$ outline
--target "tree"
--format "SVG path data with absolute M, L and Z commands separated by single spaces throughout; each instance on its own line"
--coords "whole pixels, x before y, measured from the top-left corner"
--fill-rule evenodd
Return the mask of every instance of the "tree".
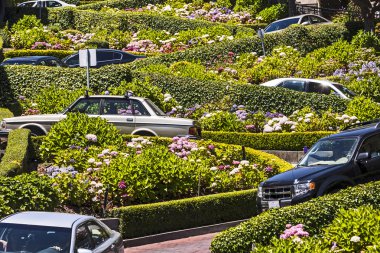
M 364 27 L 366 31 L 374 32 L 375 11 L 380 11 L 380 0 L 352 0 L 356 5 L 360 7 L 361 11 L 361 14 L 364 19 Z
M 289 0 L 288 4 L 289 10 L 289 16 L 293 16 L 296 15 L 297 12 L 296 7 L 296 0 Z

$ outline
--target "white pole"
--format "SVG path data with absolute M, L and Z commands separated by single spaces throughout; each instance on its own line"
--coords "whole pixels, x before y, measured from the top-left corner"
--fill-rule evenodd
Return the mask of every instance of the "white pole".
M 90 63 L 90 54 L 88 48 L 87 50 L 87 69 L 86 67 L 87 71 L 87 91 L 89 91 L 90 83 L 90 75 L 89 71 Z

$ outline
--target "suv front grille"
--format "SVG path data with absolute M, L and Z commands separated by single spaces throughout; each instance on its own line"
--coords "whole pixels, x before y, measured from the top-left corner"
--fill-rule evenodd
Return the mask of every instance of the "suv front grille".
M 278 187 L 263 187 L 262 191 L 263 193 L 263 200 L 269 200 L 267 201 L 274 200 L 287 199 L 291 199 L 292 195 L 291 186 L 282 186 Z

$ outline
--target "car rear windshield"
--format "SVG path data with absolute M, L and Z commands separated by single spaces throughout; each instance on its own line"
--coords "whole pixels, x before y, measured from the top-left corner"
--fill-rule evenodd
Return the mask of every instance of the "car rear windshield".
M 41 252 L 45 250 L 54 249 L 61 253 L 69 253 L 70 249 L 71 233 L 71 228 L 66 228 L 43 226 L 39 226 L 19 224 L 0 223 L 0 252 L 26 252 L 30 253 Z
M 265 32 L 270 32 L 279 30 L 284 29 L 293 24 L 297 24 L 299 20 L 299 18 L 294 18 L 290 19 L 282 20 L 275 22 L 274 22 L 269 25 L 265 28 Z
M 149 99 L 145 99 L 145 100 L 147 103 L 151 108 L 157 116 L 166 116 L 166 114 L 157 106 Z
M 333 83 L 334 86 L 338 89 L 345 95 L 349 98 L 354 98 L 352 97 L 356 96 L 356 94 L 347 88 L 342 85 L 337 83 Z

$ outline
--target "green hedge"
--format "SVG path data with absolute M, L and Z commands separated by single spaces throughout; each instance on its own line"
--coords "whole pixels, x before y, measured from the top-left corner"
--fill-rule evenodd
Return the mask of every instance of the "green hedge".
M 9 109 L 5 108 L 0 108 L 0 121 L 4 119 L 5 118 L 9 118 L 14 116 L 12 112 Z
M 99 10 L 105 7 L 121 9 L 130 8 L 135 8 L 147 6 L 148 4 L 152 4 L 154 5 L 158 4 L 162 4 L 166 2 L 165 0 L 114 0 L 112 1 L 101 1 L 94 3 L 84 5 L 77 7 L 78 9 L 83 10 L 91 10 L 89 9 L 95 10 Z
M 230 95 L 233 102 L 239 104 L 246 105 L 247 109 L 255 111 L 259 110 L 264 112 L 271 111 L 281 112 L 288 115 L 299 109 L 308 106 L 317 111 L 324 110 L 331 108 L 335 111 L 341 112 L 346 109 L 347 101 L 336 96 L 330 96 L 313 93 L 306 93 L 294 91 L 282 88 L 270 87 L 264 87 L 256 85 L 246 84 L 232 84 L 229 82 L 219 81 L 199 80 L 186 77 L 178 77 L 170 75 L 151 73 L 141 73 L 136 71 L 132 74 L 138 78 L 143 79 L 148 78 L 153 84 L 158 86 L 165 91 L 170 93 L 182 106 L 188 107 L 192 107 L 196 104 L 202 104 L 220 100 L 226 95 Z
M 33 96 L 42 88 L 49 87 L 56 85 L 61 88 L 71 90 L 86 87 L 86 70 L 82 68 L 61 68 L 41 66 L 19 66 L 8 66 L 0 67 L 0 83 L 2 88 L 0 90 L 0 107 L 14 108 L 14 103 L 19 95 L 23 95 L 28 97 Z M 128 64 L 119 64 L 117 65 L 110 65 L 95 69 L 90 69 L 90 86 L 95 91 L 104 91 L 109 87 L 118 86 L 122 80 L 131 81 L 131 72 Z
M 238 253 L 249 252 L 253 243 L 267 245 L 272 237 L 278 237 L 284 230 L 286 224 L 304 224 L 305 230 L 312 235 L 320 233 L 324 227 L 328 225 L 334 218 L 339 209 L 343 209 L 356 208 L 365 205 L 372 205 L 376 208 L 380 208 L 380 182 L 374 182 L 363 185 L 360 185 L 343 190 L 336 194 L 326 195 L 295 206 L 269 210 L 233 228 L 231 228 L 217 235 L 211 244 L 211 251 L 214 253 Z
M 52 185 L 52 180 L 47 176 L 40 175 L 35 172 L 30 173 L 25 173 L 12 178 L 8 177 L 0 177 L 0 219 L 7 215 L 17 212 L 24 211 L 52 211 L 58 206 L 58 195 L 55 189 Z
M 68 50 L 11 50 L 6 52 L 5 51 L 4 56 L 5 58 L 9 58 L 25 56 L 53 56 L 62 59 L 65 57 L 70 55 L 76 53 L 76 51 Z
M 8 138 L 6 151 L 1 161 L 0 166 L 0 176 L 14 176 L 23 172 L 27 172 L 29 159 L 31 154 L 30 130 L 26 129 L 19 129 L 10 131 Z
M 225 222 L 248 218 L 256 214 L 256 190 L 247 190 L 235 192 L 218 194 L 172 201 L 151 204 L 131 206 L 116 208 L 111 211 L 111 216 L 116 217 L 120 219 L 120 231 L 124 238 L 132 238 L 171 231 Z
M 302 151 L 304 146 L 310 147 L 320 139 L 336 132 L 303 132 L 281 133 L 248 133 L 226 132 L 219 132 L 203 131 L 201 136 L 205 139 L 209 139 L 217 142 L 224 143 L 239 145 L 244 145 L 244 146 L 260 150 L 277 150 L 298 151 Z
M 0 40 L 0 61 L 1 63 L 4 59 L 3 48 L 3 41 L 1 37 Z
M 274 47 L 281 45 L 292 46 L 298 49 L 301 53 L 305 54 L 319 48 L 327 46 L 339 40 L 347 35 L 347 30 L 343 25 L 337 24 L 330 24 L 332 25 L 310 26 L 292 26 L 281 32 L 274 33 L 265 35 L 265 40 L 264 42 L 267 53 L 271 51 Z M 222 42 L 173 53 L 162 55 L 133 63 L 134 69 L 152 64 L 165 64 L 169 65 L 174 62 L 181 61 L 199 62 L 205 64 L 210 63 L 217 59 L 220 56 L 224 56 L 231 52 L 238 54 L 252 52 L 256 52 L 262 55 L 262 46 L 261 41 L 257 36 L 250 38 L 238 39 L 231 41 Z

